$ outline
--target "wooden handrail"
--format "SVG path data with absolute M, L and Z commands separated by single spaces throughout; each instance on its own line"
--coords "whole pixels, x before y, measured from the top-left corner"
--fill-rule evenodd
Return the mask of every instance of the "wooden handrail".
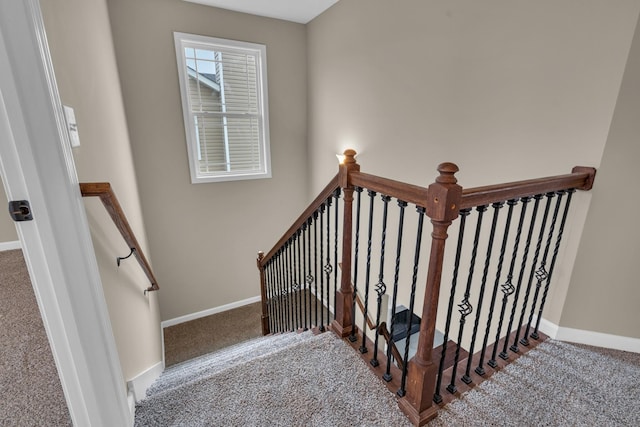
M 575 167 L 571 174 L 561 175 L 494 185 L 465 189 L 462 192 L 462 199 L 460 209 L 463 209 L 518 198 L 573 188 L 581 190 L 591 190 L 596 172 L 596 168 L 584 167 Z
M 426 208 L 427 198 L 427 188 L 373 175 L 360 172 L 351 172 L 349 175 L 349 184 L 369 190 L 375 191 L 379 193 L 394 197 L 400 200 Z
M 386 326 L 386 322 L 382 322 L 379 327 L 377 333 L 383 336 L 389 345 L 390 345 L 392 353 L 400 370 L 404 369 L 404 363 L 402 357 L 393 340 Z
M 404 365 L 402 357 L 393 340 L 386 326 L 386 322 L 381 322 L 380 326 L 376 329 L 376 325 L 367 314 L 366 319 L 366 323 L 370 330 L 375 330 L 377 334 L 382 336 L 390 347 L 392 352 L 393 356 L 396 360 L 400 369 L 403 369 Z M 354 292 L 354 297 L 358 307 L 364 316 L 365 311 L 363 302 L 358 294 Z
M 591 190 L 596 172 L 595 168 L 587 167 L 575 167 L 570 174 L 560 175 L 473 188 L 463 189 L 460 209 L 468 208 L 506 200 L 572 188 L 583 190 Z M 427 188 L 369 174 L 360 172 L 351 172 L 349 176 L 349 183 L 355 186 L 378 192 L 421 207 L 428 208 Z
M 120 233 L 135 256 L 151 284 L 144 292 L 154 291 L 159 289 L 157 282 L 149 264 L 130 226 L 122 208 L 109 183 L 104 182 L 102 183 L 80 183 L 80 190 L 83 197 L 99 197 Z
M 258 267 L 264 267 L 268 261 L 272 258 L 288 239 L 292 237 L 302 226 L 308 219 L 339 187 L 338 174 L 332 178 L 332 179 L 315 199 L 311 203 L 282 236 L 269 252 L 258 260 Z

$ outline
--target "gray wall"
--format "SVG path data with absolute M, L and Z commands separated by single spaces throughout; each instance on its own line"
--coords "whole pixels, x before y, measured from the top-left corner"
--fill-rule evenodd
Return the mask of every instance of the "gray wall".
M 631 337 L 640 338 L 640 318 L 637 313 L 640 302 L 640 281 L 638 277 L 637 264 L 640 253 L 640 229 L 634 220 L 640 209 L 640 200 L 635 187 L 640 180 L 638 165 L 640 153 L 640 29 L 637 27 L 604 153 L 593 191 L 593 200 L 587 219 L 561 321 L 561 326 Z
M 260 295 L 259 279 L 255 261 L 258 250 L 268 251 L 303 208 L 307 200 L 306 91 L 306 29 L 303 25 L 211 8 L 177 0 L 108 0 L 109 11 L 142 205 L 154 266 L 161 289 L 159 295 L 162 319 L 166 320 Z M 273 178 L 269 179 L 191 185 L 190 180 L 173 37 L 174 31 L 198 34 L 264 44 L 267 48 L 270 136 Z
M 2 210 L 0 216 L 0 242 L 11 242 L 19 240 L 14 222 L 11 219 L 6 210 Z M 7 204 L 8 200 L 2 183 L 0 179 L 0 202 L 2 209 L 6 209 Z
M 149 254 L 127 129 L 105 0 L 41 0 L 41 6 L 58 85 L 63 104 L 74 107 L 82 146 L 74 149 L 74 158 L 80 182 L 110 182 L 144 251 L 153 260 L 153 254 Z M 118 270 L 114 257 L 127 255 L 130 251 L 98 199 L 84 199 L 106 300 L 125 380 L 129 380 L 162 360 L 157 293 L 142 294 L 150 283 L 134 259 L 124 262 Z

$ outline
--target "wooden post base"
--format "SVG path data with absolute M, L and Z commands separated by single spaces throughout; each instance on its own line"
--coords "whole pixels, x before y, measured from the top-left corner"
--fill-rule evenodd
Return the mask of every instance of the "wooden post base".
M 398 404 L 400 408 L 405 414 L 409 419 L 414 426 L 422 426 L 426 424 L 437 416 L 437 413 L 440 408 L 438 406 L 434 405 L 421 412 L 417 411 L 406 398 L 398 399 Z

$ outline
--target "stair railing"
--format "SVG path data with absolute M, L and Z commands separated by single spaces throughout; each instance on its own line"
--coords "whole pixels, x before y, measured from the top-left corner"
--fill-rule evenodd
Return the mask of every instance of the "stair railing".
M 101 183 L 80 183 L 80 189 L 83 197 L 99 197 L 102 203 L 130 249 L 130 254 L 124 257 L 117 257 L 116 259 L 119 266 L 120 261 L 134 255 L 141 267 L 150 282 L 150 286 L 145 289 L 144 293 L 160 290 L 152 270 L 144 254 L 117 198 L 111 187 L 110 183 L 103 182 Z
M 438 408 L 434 403 L 442 402 L 442 383 L 451 380 L 446 389 L 450 394 L 458 393 L 456 369 L 466 363 L 462 385 L 473 383 L 499 364 L 494 353 L 502 346 L 501 359 L 509 359 L 506 343 L 514 340 L 509 350 L 515 354 L 520 350 L 518 344 L 529 346 L 528 338 L 538 339 L 538 330 L 573 190 L 590 190 L 595 174 L 594 168 L 576 167 L 571 174 L 463 190 L 455 177 L 458 167 L 451 163 L 441 163 L 436 181 L 427 188 L 404 183 L 360 172 L 353 150 L 347 150 L 338 174 L 269 252 L 258 256 L 263 309 L 263 333 L 268 333 L 316 326 L 323 331 L 327 325 L 340 337 L 348 338 L 365 358 L 371 347 L 371 366 L 378 366 L 378 336 L 388 323 L 390 338 L 401 325 L 407 329 L 403 357 L 388 343 L 386 358 L 379 366 L 381 376 L 389 385 L 398 383 L 397 370 L 391 372 L 393 356 L 401 370 L 398 392 L 400 406 L 415 425 L 422 425 L 435 416 Z M 433 349 L 445 255 L 445 244 L 449 227 L 459 217 L 458 242 L 453 272 L 445 272 L 452 283 L 446 311 L 439 314 L 445 331 L 444 343 L 437 351 Z M 524 246 L 527 253 L 532 240 L 537 240 L 534 256 L 528 259 L 524 250 L 504 250 L 515 238 L 509 232 L 517 203 L 525 207 L 533 199 L 537 210 L 541 200 L 546 198 L 544 214 L 521 213 L 517 235 L 526 227 L 529 231 Z M 464 296 L 459 305 L 459 325 L 454 322 L 452 314 L 462 263 L 469 267 Z M 430 251 L 427 262 L 421 261 L 423 235 L 427 232 L 424 222 L 426 216 L 432 223 Z M 473 209 L 478 215 L 473 244 L 464 242 L 464 228 Z M 525 267 L 531 271 L 529 281 L 511 290 L 511 281 L 516 263 L 522 276 Z M 409 356 L 414 317 L 420 314 L 417 351 L 413 358 Z M 479 245 L 487 242 L 487 248 L 482 275 L 474 274 Z M 400 302 L 408 304 L 409 319 L 406 325 L 396 324 L 396 307 Z M 493 208 L 491 232 L 481 229 L 483 212 Z M 490 288 L 489 319 L 480 318 L 486 288 Z M 356 325 L 356 299 L 353 294 L 362 295 L 362 328 Z M 496 241 L 502 240 L 497 269 L 490 261 Z M 507 281 L 500 285 L 503 260 L 512 259 Z M 405 225 L 405 212 L 411 204 L 417 213 L 416 221 Z M 380 318 L 388 286 L 390 312 L 385 319 Z M 476 309 L 472 335 L 464 326 L 466 317 L 474 313 Z M 507 221 L 498 218 L 497 213 L 506 203 L 509 212 Z M 510 314 L 507 328 L 505 310 L 509 303 L 513 314 L 520 308 L 520 317 Z M 475 355 L 476 337 L 483 337 L 481 354 Z M 387 256 L 389 241 L 395 240 L 395 257 Z M 403 254 L 413 238 L 413 256 Z M 342 197 L 342 222 L 338 221 L 340 193 Z M 341 264 L 340 287 L 337 287 L 337 264 Z M 499 287 L 504 295 L 502 304 L 496 302 Z M 533 298 L 529 301 L 534 276 L 537 280 Z M 499 305 L 502 313 L 493 320 L 493 312 Z M 490 274 L 495 276 L 492 287 L 488 284 Z M 396 220 L 397 228 L 388 226 L 392 219 Z M 386 272 L 393 267 L 393 280 Z M 498 226 L 506 226 L 499 237 Z M 523 289 L 521 300 L 516 289 Z M 553 256 L 549 249 L 555 241 Z M 471 372 L 472 362 L 479 365 Z M 398 207 L 390 207 L 393 198 Z M 494 342 L 489 342 L 497 328 Z M 539 238 L 531 239 L 535 230 Z M 556 205 L 549 201 L 556 196 Z M 528 310 L 528 322 L 523 321 Z

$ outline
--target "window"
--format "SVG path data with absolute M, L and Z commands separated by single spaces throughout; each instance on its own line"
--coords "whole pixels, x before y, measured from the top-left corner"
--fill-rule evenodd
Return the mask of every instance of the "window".
M 266 49 L 264 45 L 241 42 L 175 32 L 174 34 L 191 177 L 192 183 L 265 178 L 271 177 L 269 145 L 266 76 Z

